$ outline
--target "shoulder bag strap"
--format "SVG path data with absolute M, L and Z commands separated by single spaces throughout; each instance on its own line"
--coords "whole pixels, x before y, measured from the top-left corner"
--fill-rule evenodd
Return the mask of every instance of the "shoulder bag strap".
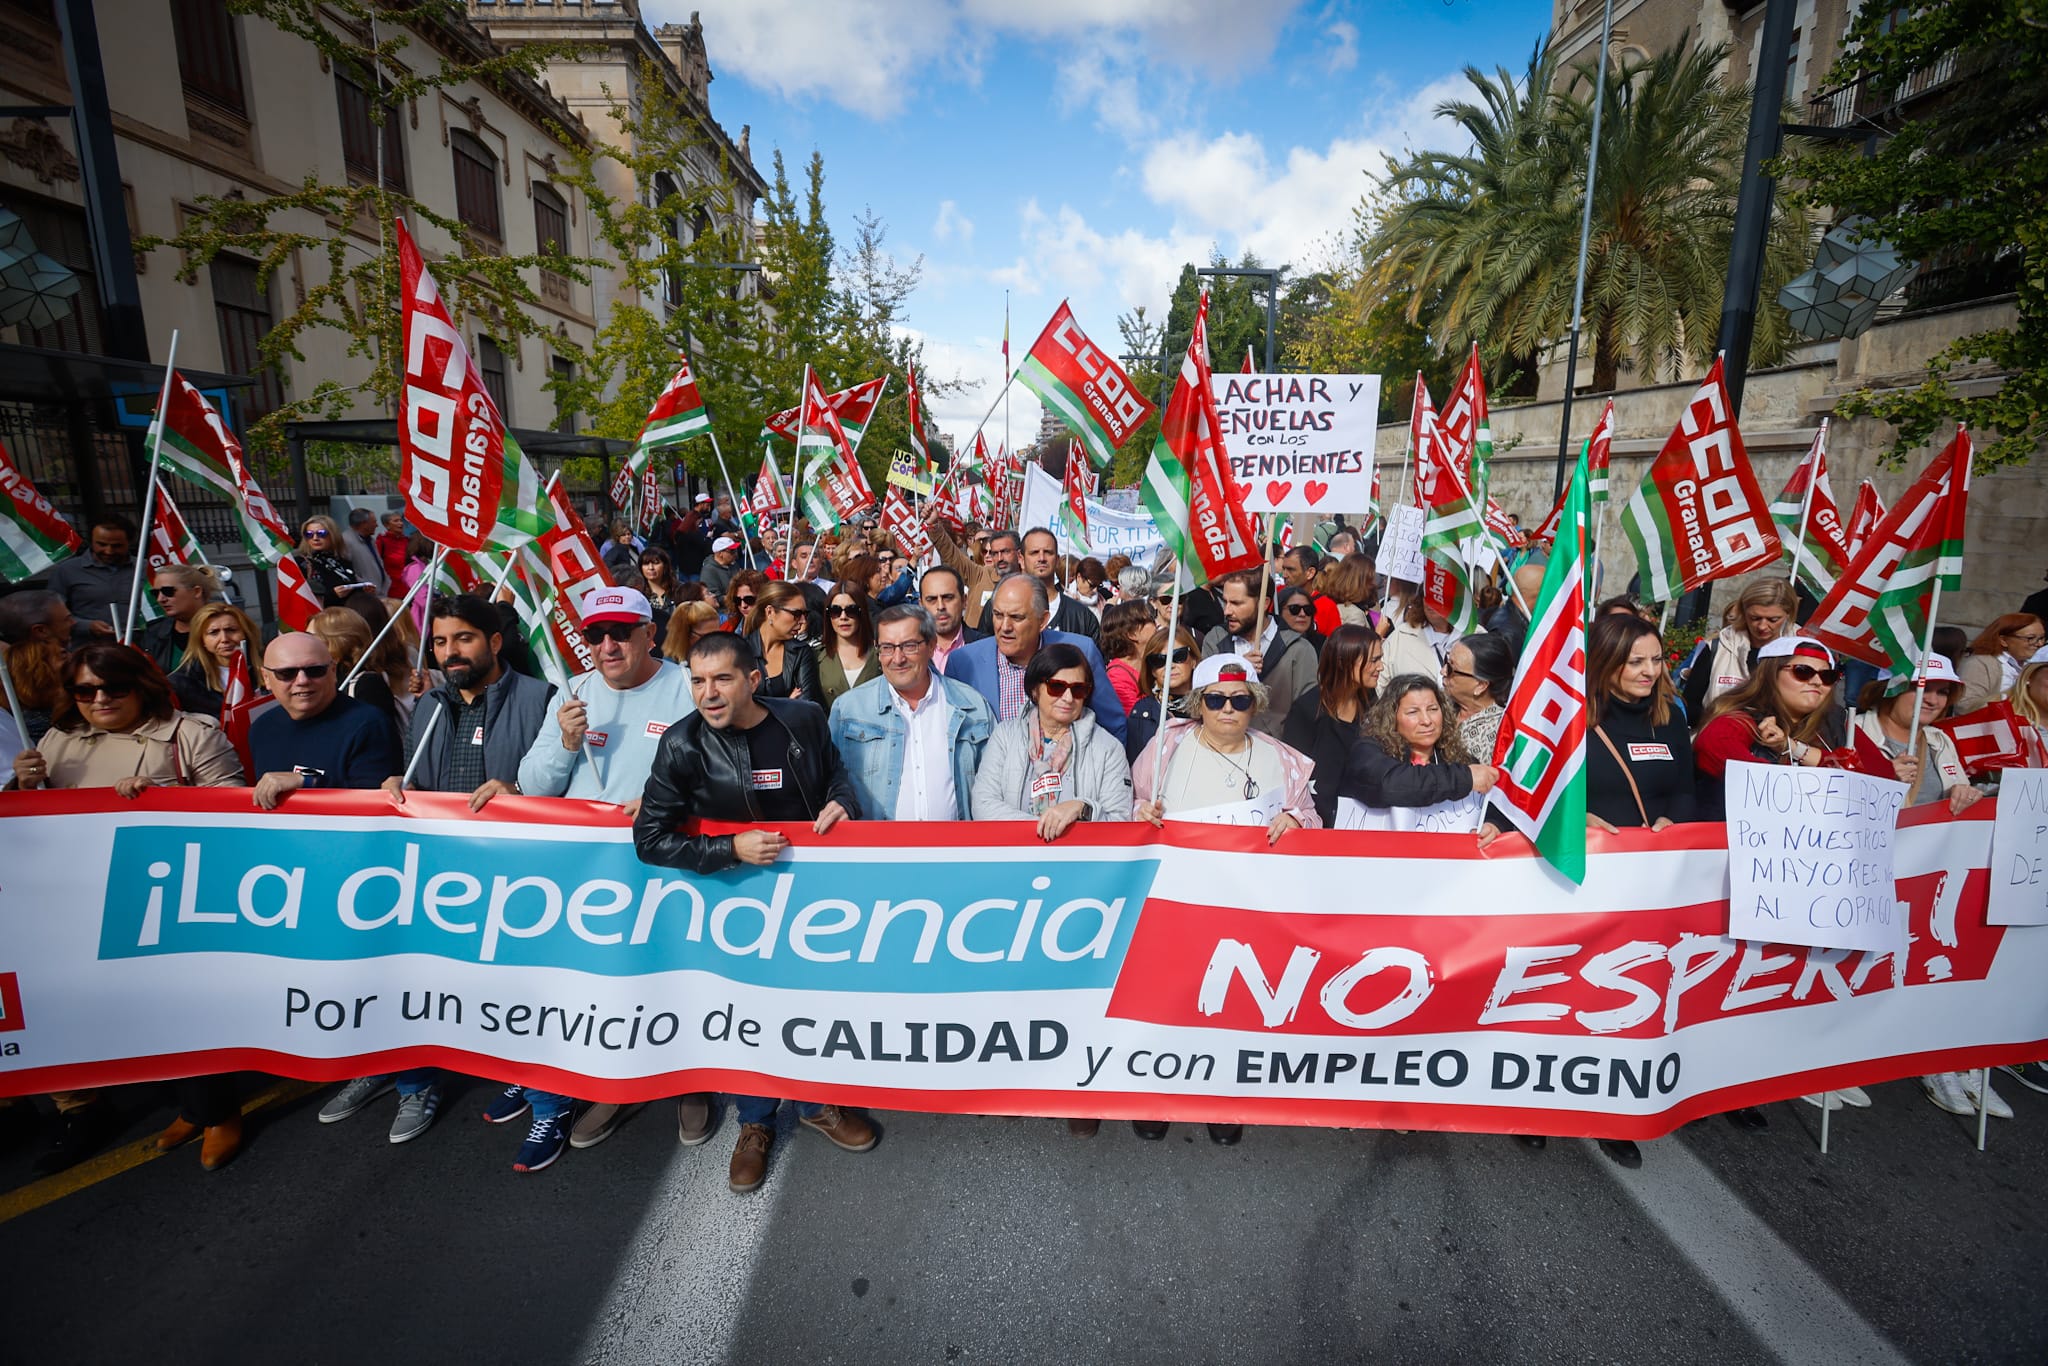
M 1633 776 L 1629 765 L 1602 726 L 1595 725 L 1593 731 L 1614 758 L 1630 788 L 1645 828 L 1651 825 L 1639 788 Z

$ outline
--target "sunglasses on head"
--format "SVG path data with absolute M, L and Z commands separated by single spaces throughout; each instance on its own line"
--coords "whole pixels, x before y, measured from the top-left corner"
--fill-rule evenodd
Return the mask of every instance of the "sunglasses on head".
M 112 700 L 118 700 L 129 696 L 134 692 L 133 686 L 101 683 L 76 683 L 69 686 L 68 690 L 73 699 L 80 702 L 92 701 L 96 696 L 103 695 Z
M 835 618 L 853 618 L 859 616 L 859 608 L 851 603 L 832 603 L 828 609 L 829 615 Z
M 1797 681 L 1806 683 L 1818 680 L 1825 685 L 1832 686 L 1840 680 L 1841 672 L 1837 669 L 1820 667 L 1803 663 L 1796 663 L 1788 667 L 1787 672 Z
M 1054 678 L 1045 681 L 1042 686 L 1046 694 L 1055 699 L 1067 697 L 1070 693 L 1079 701 L 1085 701 L 1092 695 L 1092 682 L 1087 680 L 1071 681 Z
M 1249 693 L 1230 694 L 1204 693 L 1201 698 L 1205 709 L 1214 712 L 1221 712 L 1227 708 L 1241 712 L 1249 712 L 1255 704 L 1255 698 Z
M 582 632 L 590 643 L 601 643 L 607 641 L 628 642 L 642 623 L 609 622 L 587 624 Z
M 1147 663 L 1152 667 L 1156 668 L 1164 666 L 1168 661 L 1168 656 L 1166 652 L 1150 652 L 1146 657 Z M 1189 647 L 1178 647 L 1171 652 L 1171 662 L 1177 664 L 1187 662 L 1192 652 Z
M 278 680 L 288 683 L 297 681 L 301 675 L 310 680 L 317 680 L 326 676 L 333 666 L 327 664 L 315 664 L 304 666 L 278 666 L 270 668 L 268 672 Z

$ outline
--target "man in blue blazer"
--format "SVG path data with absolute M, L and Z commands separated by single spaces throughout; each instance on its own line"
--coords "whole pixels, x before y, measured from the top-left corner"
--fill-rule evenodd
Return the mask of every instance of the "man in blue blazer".
M 994 633 L 989 637 L 958 648 L 945 659 L 944 674 L 977 690 L 990 705 L 999 723 L 1014 718 L 1029 706 L 1022 686 L 1023 671 L 1043 644 L 1068 644 L 1079 649 L 1088 662 L 1093 682 L 1089 703 L 1098 723 L 1120 741 L 1126 736 L 1127 719 L 1108 677 L 1099 649 L 1085 636 L 1046 629 L 1051 608 L 1044 583 L 1027 574 L 1015 573 L 1000 581 L 989 603 L 989 618 Z

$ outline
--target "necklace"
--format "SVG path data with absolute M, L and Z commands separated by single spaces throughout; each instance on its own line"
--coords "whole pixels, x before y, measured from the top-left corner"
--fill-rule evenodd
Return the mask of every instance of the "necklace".
M 1249 770 L 1249 763 L 1240 764 L 1230 755 L 1218 749 L 1207 741 L 1206 736 L 1198 736 L 1198 742 L 1206 749 L 1220 758 L 1233 769 L 1242 774 L 1244 780 L 1243 795 L 1245 800 L 1250 801 L 1258 795 L 1259 787 Z M 1247 743 L 1247 754 L 1250 749 Z

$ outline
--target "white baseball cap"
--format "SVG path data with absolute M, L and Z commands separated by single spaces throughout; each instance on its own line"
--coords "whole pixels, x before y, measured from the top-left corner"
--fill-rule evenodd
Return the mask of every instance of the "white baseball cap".
M 652 608 L 646 596 L 634 588 L 622 586 L 606 586 L 593 589 L 584 595 L 579 609 L 581 618 L 585 623 L 616 622 L 635 623 L 652 621 Z
M 704 492 L 699 492 L 693 499 L 693 503 L 711 503 L 713 500 L 711 494 Z
M 1832 652 L 1819 641 L 1804 636 L 1781 636 L 1770 641 L 1759 648 L 1756 655 L 1757 660 L 1773 658 L 1788 658 L 1797 655 L 1806 655 L 1825 659 L 1829 668 L 1836 667 L 1836 659 Z
M 1197 663 L 1191 685 L 1194 692 L 1199 693 L 1211 685 L 1226 681 L 1252 683 L 1258 682 L 1258 672 L 1246 657 L 1234 653 L 1224 653 L 1205 657 Z
M 738 541 L 729 536 L 720 536 L 714 540 L 712 547 L 713 553 L 719 553 L 738 548 Z

